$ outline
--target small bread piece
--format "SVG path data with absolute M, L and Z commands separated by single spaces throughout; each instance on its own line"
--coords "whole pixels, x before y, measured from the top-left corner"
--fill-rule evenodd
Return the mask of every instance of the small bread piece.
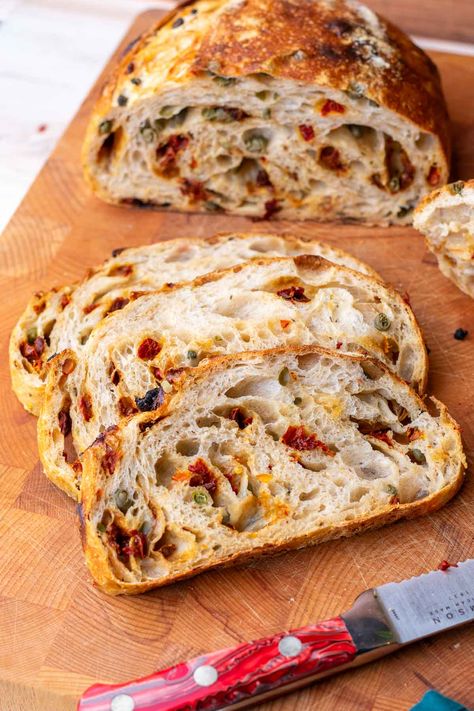
M 228 233 L 206 239 L 182 238 L 124 250 L 114 250 L 115 255 L 101 266 L 91 270 L 81 283 L 35 294 L 12 332 L 10 343 L 10 369 L 13 388 L 22 405 L 34 415 L 39 415 L 43 398 L 48 358 L 70 347 L 78 353 L 95 325 L 110 312 L 122 309 L 135 291 L 154 291 L 166 283 L 187 281 L 205 273 L 228 267 L 255 257 L 307 254 L 319 255 L 337 264 L 342 264 L 365 274 L 380 278 L 372 268 L 336 247 L 319 241 L 265 233 Z
M 64 489 L 64 481 L 69 481 L 68 493 L 77 493 L 78 479 L 64 459 L 64 429 L 71 430 L 75 452 L 80 453 L 106 428 L 140 409 L 154 410 L 182 377 L 181 370 L 212 356 L 293 344 L 318 344 L 348 352 L 370 352 L 422 392 L 425 386 L 427 374 L 427 358 L 422 336 L 412 311 L 397 292 L 376 280 L 318 257 L 305 255 L 293 258 L 262 258 L 199 278 L 186 285 L 143 296 L 102 320 L 93 331 L 79 356 L 68 349 L 51 361 L 43 407 L 38 424 L 40 456 L 47 476 Z
M 262 554 L 286 550 L 361 532 L 371 527 L 434 511 L 453 496 L 462 483 L 465 461 L 458 427 L 441 403 L 436 403 L 439 413 L 432 416 L 416 393 L 375 360 L 311 347 L 232 355 L 215 359 L 199 367 L 175 396 L 155 413 L 140 414 L 103 434 L 82 456 L 82 517 L 86 563 L 97 585 L 108 594 L 139 593 L 215 567 L 240 562 Z
M 414 214 L 414 227 L 425 235 L 427 247 L 436 255 L 441 272 L 458 286 L 458 288 L 474 299 L 474 179 L 467 181 L 458 181 L 433 192 L 424 199 L 417 207 Z
M 130 205 L 148 205 L 182 211 L 221 212 L 265 218 L 335 220 L 354 220 L 370 224 L 410 223 L 412 208 L 429 190 L 446 182 L 449 174 L 449 144 L 448 117 L 438 72 L 432 61 L 405 34 L 360 3 L 349 0 L 199 0 L 174 10 L 146 33 L 122 59 L 93 111 L 83 149 L 84 174 L 93 191 L 106 202 Z
M 49 348 L 50 335 L 54 328 L 59 316 L 69 303 L 76 286 L 72 284 L 46 291 L 39 291 L 35 293 L 28 303 L 26 308 L 12 331 L 9 344 L 9 356 L 10 374 L 13 390 L 25 409 L 34 415 L 38 415 L 41 408 L 44 391 L 44 383 L 47 359 L 55 352 Z

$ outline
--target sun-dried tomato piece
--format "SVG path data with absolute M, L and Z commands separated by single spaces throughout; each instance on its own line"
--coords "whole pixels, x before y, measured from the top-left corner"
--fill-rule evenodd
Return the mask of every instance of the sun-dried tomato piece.
M 240 429 L 244 429 L 252 423 L 253 419 L 251 416 L 246 416 L 244 412 L 238 407 L 234 407 L 230 412 L 228 416 L 230 420 L 235 421 Z
M 344 165 L 341 159 L 340 152 L 335 147 L 331 146 L 325 146 L 321 148 L 319 156 L 319 163 L 328 169 L 336 171 L 340 171 L 344 169 Z
M 156 357 L 160 352 L 162 348 L 159 342 L 151 338 L 146 338 L 139 346 L 137 352 L 138 357 L 144 360 L 150 360 Z
M 79 401 L 79 408 L 85 421 L 89 421 L 92 419 L 93 415 L 92 400 L 90 395 L 86 393 L 86 394 L 82 395 Z
M 414 441 L 418 439 L 423 436 L 423 434 L 419 429 L 415 428 L 408 428 L 407 433 L 407 434 L 409 441 Z
M 302 137 L 305 141 L 310 141 L 314 139 L 315 135 L 314 129 L 311 125 L 307 125 L 303 124 L 298 126 L 299 130 L 299 131 Z
M 114 473 L 116 466 L 118 462 L 121 457 L 121 453 L 113 448 L 113 447 L 106 442 L 105 448 L 105 452 L 102 458 L 102 465 L 104 469 L 110 476 Z
M 122 297 L 117 297 L 117 298 L 113 300 L 111 304 L 106 313 L 108 314 L 122 309 L 128 304 L 130 300 L 128 298 Z
M 434 165 L 432 166 L 431 166 L 427 177 L 427 181 L 430 186 L 435 187 L 438 185 L 441 179 L 441 172 L 439 168 L 435 165 Z
M 119 264 L 113 266 L 108 273 L 108 276 L 130 276 L 133 272 L 133 265 L 129 264 Z
M 346 110 L 344 106 L 337 102 L 331 99 L 327 99 L 322 106 L 320 112 L 323 117 L 331 113 L 344 113 Z
M 194 487 L 197 486 L 202 486 L 211 494 L 216 491 L 217 485 L 216 478 L 202 458 L 198 458 L 194 463 L 188 466 L 188 470 L 193 474 L 189 481 L 190 486 Z
M 118 370 L 114 370 L 111 379 L 113 384 L 116 386 L 119 384 L 121 377 L 121 375 L 119 371 Z
M 41 314 L 45 309 L 46 307 L 46 303 L 44 299 L 40 299 L 42 300 L 38 303 L 33 305 L 33 309 L 37 315 Z M 41 295 L 43 295 L 42 292 Z
M 84 314 L 88 314 L 90 313 L 97 308 L 98 308 L 99 304 L 97 303 L 93 303 L 88 305 L 83 308 L 83 312 Z
M 141 398 L 136 397 L 135 400 L 137 406 L 139 410 L 143 412 L 156 410 L 164 401 L 164 392 L 161 386 L 151 389 Z
M 279 290 L 277 293 L 277 295 L 286 300 L 298 303 L 306 303 L 311 300 L 306 296 L 304 292 L 304 288 L 300 286 L 292 286 L 285 289 Z
M 158 147 L 156 153 L 157 157 L 160 161 L 160 166 L 163 171 L 166 171 L 172 167 L 175 162 L 178 152 L 185 149 L 189 143 L 189 139 L 186 135 L 178 134 L 169 137 L 166 143 Z
M 63 293 L 60 300 L 60 306 L 62 310 L 70 303 L 71 297 L 69 294 Z
M 27 360 L 32 364 L 37 364 L 41 359 L 41 357 L 44 351 L 45 343 L 44 339 L 41 337 L 36 337 L 32 344 L 27 342 L 21 343 L 20 347 L 20 351 L 23 357 Z
M 138 411 L 134 404 L 131 398 L 127 397 L 121 397 L 118 402 L 118 406 L 120 414 L 125 417 L 126 417 Z
M 191 201 L 195 202 L 200 201 L 206 201 L 209 197 L 209 193 L 205 188 L 203 183 L 199 181 L 195 180 L 190 180 L 185 178 L 181 180 L 180 190 L 182 194 L 189 197 Z
M 280 319 L 280 325 L 282 329 L 285 329 L 290 325 L 291 321 L 282 319 L 281 321 Z
M 304 426 L 289 426 L 282 438 L 282 443 L 296 450 L 301 451 L 320 450 L 330 456 L 335 456 L 335 453 L 324 443 L 317 439 L 316 435 L 308 432 Z
M 270 219 L 271 217 L 282 209 L 277 199 L 273 199 L 264 203 L 265 211 L 263 219 Z
M 458 567 L 458 563 L 451 563 L 446 560 L 444 560 L 439 564 L 438 569 L 442 571 L 445 571 L 452 567 Z
M 71 418 L 68 410 L 61 410 L 58 414 L 58 422 L 61 433 L 65 437 L 70 434 L 72 425 Z
M 133 530 L 128 533 L 119 528 L 116 524 L 112 524 L 107 530 L 107 534 L 109 542 L 116 550 L 118 555 L 124 557 L 132 556 L 143 559 L 147 555 L 148 541 L 144 533 L 136 530 Z
M 171 384 L 175 383 L 180 377 L 185 370 L 184 366 L 180 368 L 176 368 L 168 369 L 166 372 L 166 380 Z
M 387 444 L 388 446 L 393 447 L 393 442 L 392 438 L 388 435 L 388 430 L 378 430 L 376 431 L 370 432 L 370 436 L 375 438 Z
M 130 537 L 127 544 L 123 546 L 122 550 L 122 554 L 142 559 L 146 557 L 148 542 L 146 537 L 144 533 L 136 530 L 130 532 Z

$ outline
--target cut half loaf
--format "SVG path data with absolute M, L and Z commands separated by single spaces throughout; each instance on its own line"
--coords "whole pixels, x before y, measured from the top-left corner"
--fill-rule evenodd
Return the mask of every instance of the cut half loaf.
M 183 211 L 226 212 L 240 215 L 297 219 L 349 219 L 369 223 L 409 223 L 414 204 L 433 187 L 446 183 L 449 172 L 448 118 L 438 72 L 433 62 L 398 29 L 355 0 L 200 0 L 176 9 L 145 34 L 122 59 L 93 111 L 82 152 L 85 177 L 97 195 L 110 203 L 148 205 Z
M 187 285 L 144 295 L 103 319 L 94 329 L 79 355 L 68 349 L 51 361 L 43 407 L 38 424 L 40 454 L 47 476 L 76 497 L 79 481 L 64 458 L 64 432 L 71 430 L 75 452 L 80 453 L 106 428 L 138 410 L 154 410 L 182 377 L 181 370 L 212 356 L 281 346 L 314 343 L 348 352 L 367 352 L 374 355 L 420 391 L 424 390 L 427 374 L 427 358 L 422 336 L 412 311 L 398 293 L 376 280 L 318 257 L 306 256 L 291 258 L 262 258 L 199 278 Z
M 424 234 L 428 248 L 436 255 L 441 272 L 458 286 L 457 287 L 474 299 L 474 180 L 458 181 L 428 195 L 417 207 L 414 216 L 414 227 Z
M 174 397 L 157 412 L 137 415 L 104 433 L 83 456 L 82 501 L 86 561 L 97 585 L 107 593 L 139 593 L 221 565 L 239 562 L 266 553 L 301 547 L 435 510 L 453 496 L 461 484 L 465 463 L 458 427 L 439 402 L 437 415 L 431 415 L 415 392 L 378 362 L 367 358 L 310 347 L 242 354 L 219 358 L 199 367 Z
M 91 270 L 82 282 L 46 292 L 36 292 L 13 330 L 10 342 L 10 368 L 13 388 L 22 405 L 32 414 L 39 415 L 43 397 L 48 358 L 66 348 L 71 348 L 79 352 L 93 328 L 108 313 L 123 308 L 134 292 L 156 290 L 168 282 L 188 281 L 202 274 L 231 266 L 255 257 L 307 254 L 320 255 L 331 261 L 379 278 L 371 267 L 339 249 L 323 242 L 291 236 L 262 233 L 230 233 L 206 239 L 182 238 L 124 250 L 115 250 L 112 257 L 101 266 Z

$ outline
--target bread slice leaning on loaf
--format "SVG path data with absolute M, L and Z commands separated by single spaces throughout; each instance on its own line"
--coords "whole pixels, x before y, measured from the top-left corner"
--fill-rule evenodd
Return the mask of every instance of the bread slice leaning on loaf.
M 38 437 L 41 460 L 47 476 L 76 497 L 79 480 L 64 456 L 64 436 L 70 429 L 75 450 L 79 454 L 106 428 L 138 410 L 155 410 L 183 375 L 180 371 L 213 356 L 292 344 L 317 344 L 350 352 L 370 352 L 421 392 L 426 384 L 427 358 L 422 336 L 412 311 L 397 292 L 376 280 L 318 257 L 306 255 L 292 258 L 261 258 L 199 278 L 185 285 L 142 296 L 101 320 L 78 355 L 68 349 L 51 361 L 43 407 L 38 423 Z
M 36 292 L 13 330 L 10 341 L 10 369 L 13 388 L 22 405 L 32 414 L 39 415 L 43 398 L 48 358 L 66 348 L 71 348 L 79 352 L 96 324 L 109 313 L 124 308 L 134 292 L 156 290 L 168 282 L 188 281 L 200 275 L 236 264 L 260 256 L 289 256 L 301 254 L 319 255 L 331 261 L 380 279 L 372 268 L 349 254 L 327 243 L 285 235 L 262 233 L 228 233 L 206 239 L 182 238 L 134 248 L 114 250 L 113 256 L 102 265 L 91 270 L 82 282 L 44 292 Z
M 412 389 L 376 361 L 362 356 L 350 356 L 312 346 L 236 355 L 215 359 L 195 370 L 171 400 L 154 413 L 136 415 L 102 435 L 83 455 L 82 504 L 85 559 L 96 584 L 106 593 L 139 593 L 218 566 L 244 561 L 252 557 L 350 535 L 406 517 L 432 512 L 451 498 L 462 483 L 465 461 L 458 427 L 440 402 L 433 416 Z
M 449 173 L 449 144 L 448 119 L 438 71 L 428 56 L 395 27 L 355 0 L 201 0 L 179 7 L 149 30 L 120 62 L 92 113 L 83 149 L 84 174 L 93 191 L 108 203 L 155 206 L 164 209 L 291 219 L 354 220 L 370 224 L 410 223 L 413 206 L 430 190 L 445 183 Z
M 436 255 L 441 272 L 452 281 L 466 294 L 474 299 L 474 180 L 458 181 L 428 195 L 417 207 L 414 214 L 414 227 L 424 234 L 428 248 Z

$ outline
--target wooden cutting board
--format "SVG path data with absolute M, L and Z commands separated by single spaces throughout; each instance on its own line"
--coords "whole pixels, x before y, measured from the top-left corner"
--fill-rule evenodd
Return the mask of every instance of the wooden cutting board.
M 137 598 L 108 598 L 94 589 L 83 564 L 74 503 L 45 480 L 38 461 L 34 418 L 23 411 L 10 389 L 7 361 L 8 335 L 32 291 L 81 277 L 87 267 L 105 259 L 113 248 L 149 243 L 170 237 L 202 236 L 226 230 L 285 230 L 334 242 L 370 263 L 402 292 L 408 291 L 431 350 L 431 391 L 446 403 L 455 418 L 461 423 L 467 452 L 472 455 L 474 443 L 474 304 L 439 273 L 420 236 L 409 228 L 369 229 L 353 226 L 253 222 L 242 218 L 174 214 L 107 206 L 91 196 L 82 181 L 78 155 L 88 115 L 103 80 L 101 76 L 23 202 L 0 240 L 0 336 L 1 340 L 0 493 L 0 706 L 3 711 L 72 711 L 80 692 L 95 681 L 119 682 L 152 672 L 197 654 L 329 617 L 347 609 L 358 593 L 368 587 L 422 573 L 437 566 L 442 559 L 456 561 L 474 555 L 474 483 L 469 475 L 460 494 L 441 511 L 423 519 L 398 523 L 381 530 L 232 569 L 215 571 Z M 263 710 L 392 711 L 410 708 L 431 686 L 474 707 L 474 626 L 470 626 L 415 645 L 369 666 L 331 678 L 301 692 L 262 706 Z M 433 54 L 442 74 L 452 118 L 455 151 L 454 176 L 461 179 L 474 175 L 474 58 Z M 139 16 L 114 57 L 160 14 L 150 11 Z M 456 327 L 469 329 L 469 336 L 463 343 L 452 338 Z

